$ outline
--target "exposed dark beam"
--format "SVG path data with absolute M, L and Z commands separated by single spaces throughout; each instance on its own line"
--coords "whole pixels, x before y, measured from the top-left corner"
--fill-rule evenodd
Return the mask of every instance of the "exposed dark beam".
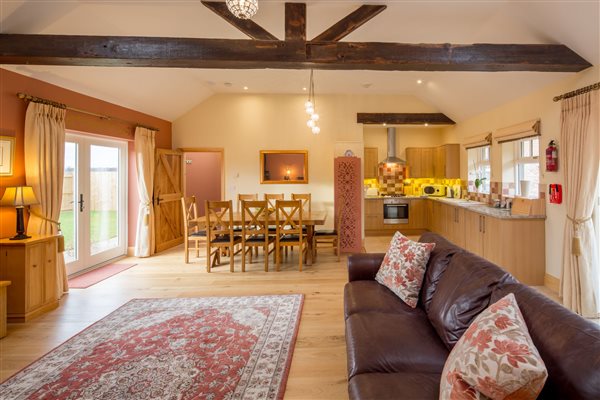
M 452 125 L 456 123 L 444 114 L 442 113 L 357 113 L 357 123 L 370 124 L 379 124 L 402 125 L 422 125 L 426 123 L 430 125 Z
M 285 40 L 293 40 L 306 41 L 306 4 L 302 3 L 285 3 Z
M 413 71 L 518 71 L 577 72 L 592 66 L 564 45 L 516 45 L 486 44 L 462 45 L 436 44 L 358 43 L 347 42 L 317 43 L 298 41 L 265 41 L 218 39 L 108 36 L 31 35 L 0 34 L 0 64 L 71 65 L 102 66 L 133 66 L 156 67 L 256 69 L 271 68 L 285 69 L 382 70 Z
M 339 21 L 313 39 L 313 41 L 338 41 L 343 38 L 386 9 L 387 5 L 362 5 L 362 6 Z
M 236 28 L 255 40 L 278 40 L 278 38 L 273 35 L 252 20 L 248 19 L 240 19 L 236 17 L 228 10 L 227 6 L 224 2 L 212 1 L 202 1 L 202 4 L 224 19 Z

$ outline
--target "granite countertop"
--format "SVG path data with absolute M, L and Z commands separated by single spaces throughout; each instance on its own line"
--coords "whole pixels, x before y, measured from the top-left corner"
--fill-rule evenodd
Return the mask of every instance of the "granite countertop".
M 501 219 L 522 219 L 529 220 L 546 219 L 546 216 L 542 215 L 512 215 L 508 209 L 496 208 L 490 206 L 485 203 L 470 200 L 460 199 L 454 199 L 442 197 L 428 197 L 432 200 L 437 201 L 459 207 L 464 208 L 477 213 Z
M 400 197 L 380 196 L 364 196 L 365 201 L 366 200 L 379 200 L 387 198 L 395 198 L 409 200 L 426 199 L 429 197 L 427 196 L 404 196 Z

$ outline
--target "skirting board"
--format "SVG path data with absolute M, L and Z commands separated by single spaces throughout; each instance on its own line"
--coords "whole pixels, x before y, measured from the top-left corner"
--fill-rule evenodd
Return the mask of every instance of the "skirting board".
M 557 278 L 551 275 L 547 274 L 545 274 L 544 281 L 544 286 L 553 291 L 558 295 L 558 294 L 560 287 L 560 280 Z

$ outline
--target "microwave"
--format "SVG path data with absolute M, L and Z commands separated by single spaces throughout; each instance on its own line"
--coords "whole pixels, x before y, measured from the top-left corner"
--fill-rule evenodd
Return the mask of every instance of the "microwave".
M 423 195 L 430 196 L 434 196 L 441 197 L 446 196 L 446 186 L 437 184 L 434 184 L 430 185 L 424 185 L 422 188 Z

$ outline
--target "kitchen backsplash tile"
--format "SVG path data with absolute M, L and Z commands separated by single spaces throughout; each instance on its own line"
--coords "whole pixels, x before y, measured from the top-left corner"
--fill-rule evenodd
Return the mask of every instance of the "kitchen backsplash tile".
M 378 176 L 379 190 L 380 194 L 404 194 L 404 186 L 405 168 L 399 164 L 384 164 L 382 163 L 378 165 Z

